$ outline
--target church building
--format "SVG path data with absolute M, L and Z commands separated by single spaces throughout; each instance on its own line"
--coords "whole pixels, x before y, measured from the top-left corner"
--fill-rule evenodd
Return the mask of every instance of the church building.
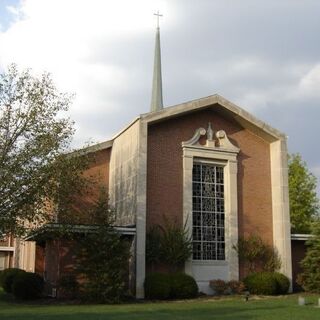
M 110 204 L 117 210 L 117 225 L 120 232 L 131 237 L 133 243 L 135 295 L 139 298 L 144 298 L 143 286 L 146 273 L 146 232 L 151 226 L 162 223 L 163 215 L 170 217 L 182 225 L 186 224 L 193 242 L 193 254 L 184 265 L 184 271 L 194 277 L 201 292 L 210 293 L 209 281 L 213 279 L 237 280 L 244 275 L 244 270 L 233 247 L 240 237 L 256 234 L 268 243 L 275 246 L 281 258 L 281 272 L 292 279 L 287 157 L 286 135 L 256 118 L 243 109 L 217 94 L 169 107 L 163 108 L 160 47 L 160 35 L 158 26 L 156 34 L 156 44 L 151 111 L 136 118 L 119 133 L 110 140 L 88 148 L 86 152 L 95 154 L 96 162 L 89 170 L 100 173 L 110 198 Z M 44 264 L 40 266 L 53 286 L 58 277 L 58 270 L 62 270 L 67 263 L 62 249 L 63 245 L 56 241 L 47 242 Z

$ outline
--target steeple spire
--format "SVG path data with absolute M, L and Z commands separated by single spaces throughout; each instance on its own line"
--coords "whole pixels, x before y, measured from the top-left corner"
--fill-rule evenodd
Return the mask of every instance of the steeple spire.
M 155 47 L 154 63 L 153 78 L 152 91 L 151 108 L 151 112 L 158 111 L 162 109 L 163 109 L 162 85 L 161 63 L 161 57 L 160 40 L 160 36 L 159 17 L 163 17 L 162 16 L 159 12 L 153 14 L 157 16 L 157 26 L 156 30 Z

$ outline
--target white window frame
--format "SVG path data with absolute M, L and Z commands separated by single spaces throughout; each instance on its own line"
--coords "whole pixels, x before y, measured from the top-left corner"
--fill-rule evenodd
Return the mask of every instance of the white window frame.
M 184 222 L 187 226 L 190 236 L 192 236 L 192 172 L 194 162 L 202 161 L 206 163 L 210 163 L 224 166 L 224 176 L 225 226 L 225 260 L 193 260 L 192 257 L 185 263 L 185 272 L 194 276 L 193 271 L 196 265 L 224 267 L 223 273 L 227 274 L 227 278 L 236 280 L 239 276 L 239 265 L 237 255 L 232 247 L 238 240 L 238 220 L 237 187 L 237 155 L 239 150 L 215 147 L 209 147 L 196 144 L 191 145 L 182 144 L 183 152 L 183 214 Z

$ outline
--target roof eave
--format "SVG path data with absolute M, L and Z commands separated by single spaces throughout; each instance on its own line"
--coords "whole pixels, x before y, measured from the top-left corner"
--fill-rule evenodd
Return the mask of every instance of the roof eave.
M 244 127 L 252 129 L 255 131 L 260 131 L 269 136 L 269 140 L 285 140 L 287 136 L 283 133 L 264 122 L 258 119 L 248 112 L 221 96 L 217 94 L 210 96 L 190 101 L 180 104 L 168 107 L 160 111 L 147 113 L 140 116 L 142 120 L 150 124 L 158 122 L 184 114 L 191 113 L 203 109 L 212 107 L 217 104 L 223 107 L 228 112 L 233 115 L 233 117 L 238 123 Z
M 306 241 L 314 237 L 312 234 L 300 234 L 294 233 L 296 234 L 291 234 L 291 240 Z

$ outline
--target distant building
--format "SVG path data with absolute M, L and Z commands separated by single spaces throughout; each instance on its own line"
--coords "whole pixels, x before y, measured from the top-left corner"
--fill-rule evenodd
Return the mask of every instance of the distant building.
M 26 241 L 16 238 L 12 236 L 4 236 L 0 241 L 0 271 L 7 268 L 14 268 L 12 267 L 24 269 L 33 273 L 35 269 L 35 242 Z

